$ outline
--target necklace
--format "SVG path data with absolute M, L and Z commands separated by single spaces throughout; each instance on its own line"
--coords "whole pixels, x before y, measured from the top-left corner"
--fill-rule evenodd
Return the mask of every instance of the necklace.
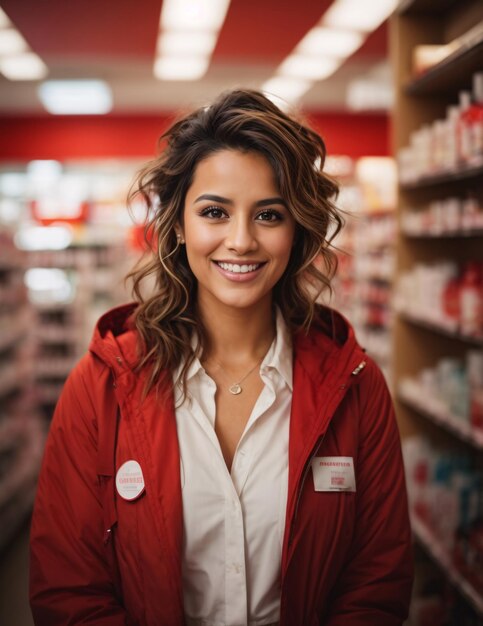
M 261 357 L 249 371 L 238 381 L 231 384 L 228 388 L 229 392 L 233 395 L 239 395 L 243 390 L 241 384 L 255 369 L 260 363 L 264 359 Z M 214 362 L 221 371 L 223 367 L 218 363 Z

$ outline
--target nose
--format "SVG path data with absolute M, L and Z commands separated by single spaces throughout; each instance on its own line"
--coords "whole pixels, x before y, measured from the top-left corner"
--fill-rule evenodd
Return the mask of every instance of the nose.
M 246 217 L 241 215 L 237 215 L 232 217 L 226 237 L 225 244 L 228 249 L 240 255 L 256 250 L 258 246 L 254 230 L 254 225 L 251 220 Z

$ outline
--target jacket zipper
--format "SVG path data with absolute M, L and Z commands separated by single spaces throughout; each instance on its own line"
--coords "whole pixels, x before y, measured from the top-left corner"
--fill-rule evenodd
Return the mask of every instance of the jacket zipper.
M 304 466 L 300 483 L 298 487 L 297 496 L 294 512 L 291 524 L 288 542 L 288 547 L 290 547 L 292 543 L 295 530 L 295 525 L 304 484 L 312 462 L 315 456 L 322 445 L 325 438 L 326 432 L 324 432 L 317 440 L 312 452 Z M 351 373 L 351 377 L 356 376 L 366 367 L 367 363 L 364 359 Z M 345 383 L 345 384 L 340 385 L 339 390 L 345 392 L 337 404 L 333 412 L 333 414 L 345 395 L 350 384 Z
M 310 468 L 311 464 L 322 444 L 325 438 L 325 433 L 317 438 L 317 440 L 312 452 L 304 466 L 301 479 L 298 490 L 296 503 L 292 520 L 288 542 L 288 547 L 290 547 L 292 543 L 295 529 L 295 525 L 304 484 Z

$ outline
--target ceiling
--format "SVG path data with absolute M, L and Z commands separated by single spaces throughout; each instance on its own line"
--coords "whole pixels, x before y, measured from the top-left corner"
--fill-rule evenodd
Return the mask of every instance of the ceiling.
M 207 74 L 199 81 L 158 81 L 152 72 L 162 0 L 44 0 L 0 0 L 0 5 L 34 52 L 40 56 L 49 68 L 49 78 L 102 78 L 109 82 L 114 96 L 114 114 L 151 114 L 207 101 L 224 89 L 236 86 L 258 87 L 272 75 L 279 64 L 311 27 L 315 25 L 333 0 L 232 0 Z M 331 77 L 314 85 L 300 102 L 308 110 L 344 110 L 347 86 L 351 80 L 372 72 L 380 72 L 387 60 L 387 24 L 383 25 L 371 34 L 361 48 Z M 44 112 L 37 97 L 38 82 L 34 81 L 9 81 L 0 75 L 0 115 L 36 114 Z

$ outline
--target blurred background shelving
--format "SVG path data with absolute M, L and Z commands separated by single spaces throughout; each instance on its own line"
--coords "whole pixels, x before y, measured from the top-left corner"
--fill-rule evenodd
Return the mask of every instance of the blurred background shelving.
M 440 4 L 416 0 L 404 3 L 391 19 L 391 37 L 396 87 L 394 126 L 395 153 L 399 163 L 399 223 L 397 243 L 397 277 L 395 289 L 394 371 L 398 418 L 402 434 L 416 548 L 418 578 L 412 608 L 413 621 L 436 624 L 483 624 L 482 474 L 483 417 L 483 317 L 481 275 L 483 268 L 482 210 L 483 206 L 483 148 L 470 110 L 472 89 L 480 94 L 483 64 L 483 4 L 469 0 Z M 432 46 L 432 51 L 443 52 L 443 58 L 425 69 L 417 55 L 422 46 Z

